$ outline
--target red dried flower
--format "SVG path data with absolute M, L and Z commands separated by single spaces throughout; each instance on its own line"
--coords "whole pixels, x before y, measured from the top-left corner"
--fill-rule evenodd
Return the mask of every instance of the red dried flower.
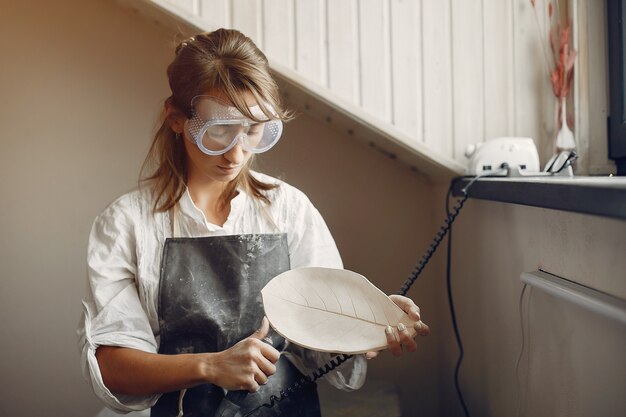
M 549 2 L 548 7 L 548 13 L 550 18 L 552 18 L 553 10 L 552 2 Z M 533 4 L 534 6 L 534 2 L 533 0 Z
M 563 29 L 559 23 L 556 24 L 556 31 L 550 30 L 548 39 L 551 52 L 552 52 L 552 60 L 549 59 L 544 44 L 543 46 L 546 62 L 555 97 L 560 98 L 566 97 L 570 91 L 574 72 L 574 65 L 577 52 L 571 46 L 571 25 L 569 21 Z M 537 23 L 540 28 L 536 5 L 536 0 L 529 0 L 534 9 Z M 548 15 L 552 22 L 553 10 L 553 6 L 551 0 L 548 4 Z M 555 34 L 557 36 L 558 48 L 555 44 Z M 557 22 L 561 19 L 557 16 Z

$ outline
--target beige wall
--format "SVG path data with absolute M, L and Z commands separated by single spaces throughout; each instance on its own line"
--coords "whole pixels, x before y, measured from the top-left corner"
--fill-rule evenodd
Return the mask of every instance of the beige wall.
M 91 416 L 99 407 L 80 374 L 75 332 L 81 310 L 80 302 L 85 292 L 85 272 L 86 240 L 93 218 L 112 199 L 134 185 L 161 99 L 167 94 L 162 70 L 170 56 L 167 46 L 170 39 L 151 26 L 120 10 L 109 1 L 18 1 L 5 1 L 0 14 L 0 50 L 2 57 L 0 88 L 4 98 L 1 112 L 0 190 L 3 196 L 0 245 L 0 315 L 2 322 L 0 381 L 0 415 L 31 416 Z
M 81 309 L 79 304 L 85 292 L 85 257 L 87 236 L 93 219 L 109 201 L 134 186 L 162 100 L 168 95 L 164 69 L 172 56 L 172 33 L 108 1 L 65 0 L 52 2 L 4 2 L 0 16 L 0 50 L 2 57 L 0 88 L 5 98 L 0 115 L 2 150 L 0 154 L 0 190 L 4 198 L 0 227 L 0 315 L 3 319 L 0 370 L 0 415 L 23 416 L 61 415 L 86 417 L 94 414 L 101 407 L 80 375 L 75 333 Z M 284 140 L 261 162 L 267 172 L 280 175 L 305 191 L 324 214 L 344 256 L 346 267 L 362 273 L 388 293 L 397 290 L 435 231 L 430 184 L 400 165 L 303 115 L 287 127 Z M 448 324 L 438 315 L 444 287 L 433 276 L 439 265 L 433 265 L 410 294 L 423 308 L 424 319 L 433 327 L 433 335 L 423 341 L 419 353 L 399 360 L 387 354 L 372 362 L 371 376 L 402 384 L 404 407 L 418 407 L 424 416 L 437 416 L 439 377 L 439 333 Z
M 461 372 L 461 381 L 466 401 L 472 414 L 486 417 L 517 416 L 518 394 L 523 398 L 520 416 L 544 417 L 567 416 L 622 416 L 626 411 L 626 362 L 623 357 L 626 338 L 625 325 L 531 287 L 527 288 L 520 314 L 524 321 L 525 347 L 517 376 L 515 369 L 522 342 L 519 302 L 523 284 L 518 277 L 522 272 L 542 269 L 626 300 L 626 258 L 626 222 L 587 215 L 470 199 L 455 225 L 453 243 L 453 289 L 457 306 L 457 314 L 466 352 Z M 447 368 L 445 375 L 452 373 L 457 354 L 451 333 L 446 326 L 450 343 L 444 343 Z M 461 415 L 455 401 L 442 403 L 443 415 Z M 453 386 L 443 383 L 441 398 L 451 399 L 454 395 Z

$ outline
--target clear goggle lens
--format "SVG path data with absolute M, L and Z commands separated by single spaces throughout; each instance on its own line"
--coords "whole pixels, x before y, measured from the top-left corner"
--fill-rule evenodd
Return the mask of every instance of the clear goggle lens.
M 278 119 L 268 119 L 258 106 L 250 107 L 252 114 L 264 122 L 256 122 L 245 117 L 235 107 L 226 105 L 213 97 L 205 96 L 198 96 L 192 101 L 193 117 L 187 120 L 186 127 L 193 141 L 203 153 L 210 155 L 219 155 L 229 152 L 239 141 L 246 150 L 255 153 L 265 152 L 276 144 L 282 133 L 282 122 Z

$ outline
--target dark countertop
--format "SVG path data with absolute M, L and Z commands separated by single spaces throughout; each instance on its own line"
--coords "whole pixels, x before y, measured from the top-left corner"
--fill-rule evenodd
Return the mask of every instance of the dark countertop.
M 590 214 L 619 219 L 626 220 L 626 177 L 556 177 L 486 177 L 478 179 L 468 190 L 469 197 L 479 199 L 503 202 L 575 212 Z M 468 184 L 471 178 L 463 178 L 455 183 L 453 189 L 453 196 L 461 196 L 460 190 Z

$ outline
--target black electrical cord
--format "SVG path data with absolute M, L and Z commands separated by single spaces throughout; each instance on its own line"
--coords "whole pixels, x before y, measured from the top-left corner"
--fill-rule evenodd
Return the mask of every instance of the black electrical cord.
M 398 293 L 400 295 L 405 295 L 419 276 L 450 229 L 452 224 L 459 213 L 468 197 L 467 190 L 472 183 L 471 182 L 463 189 L 461 191 L 463 195 L 456 203 L 451 212 L 448 209 L 448 198 L 456 181 L 465 177 L 458 177 L 453 179 L 446 195 L 446 218 L 443 225 L 437 233 L 432 243 L 416 266 L 413 271 L 406 280 Z
M 464 413 L 466 417 L 470 416 L 469 411 L 465 403 L 461 389 L 459 379 L 460 368 L 464 357 L 464 350 L 460 334 L 456 317 L 452 293 L 451 280 L 452 235 L 452 225 L 450 224 L 448 235 L 447 250 L 446 273 L 446 285 L 448 301 L 453 328 L 459 351 L 459 356 L 455 367 L 454 376 L 454 381 L 455 389 Z M 449 208 L 449 198 L 452 193 L 455 180 L 453 180 L 446 195 L 446 212 L 449 218 L 451 214 Z M 467 194 L 465 194 L 464 198 L 467 198 Z
M 243 417 L 248 417 L 252 415 L 262 407 L 271 408 L 277 403 L 289 398 L 289 396 L 297 392 L 307 386 L 313 383 L 326 374 L 342 364 L 354 355 L 350 355 L 342 354 L 343 355 L 337 356 L 330 361 L 313 372 L 312 376 L 304 376 L 284 390 L 281 390 L 279 396 L 271 395 L 269 403 L 264 403 L 257 407 L 246 413 Z

